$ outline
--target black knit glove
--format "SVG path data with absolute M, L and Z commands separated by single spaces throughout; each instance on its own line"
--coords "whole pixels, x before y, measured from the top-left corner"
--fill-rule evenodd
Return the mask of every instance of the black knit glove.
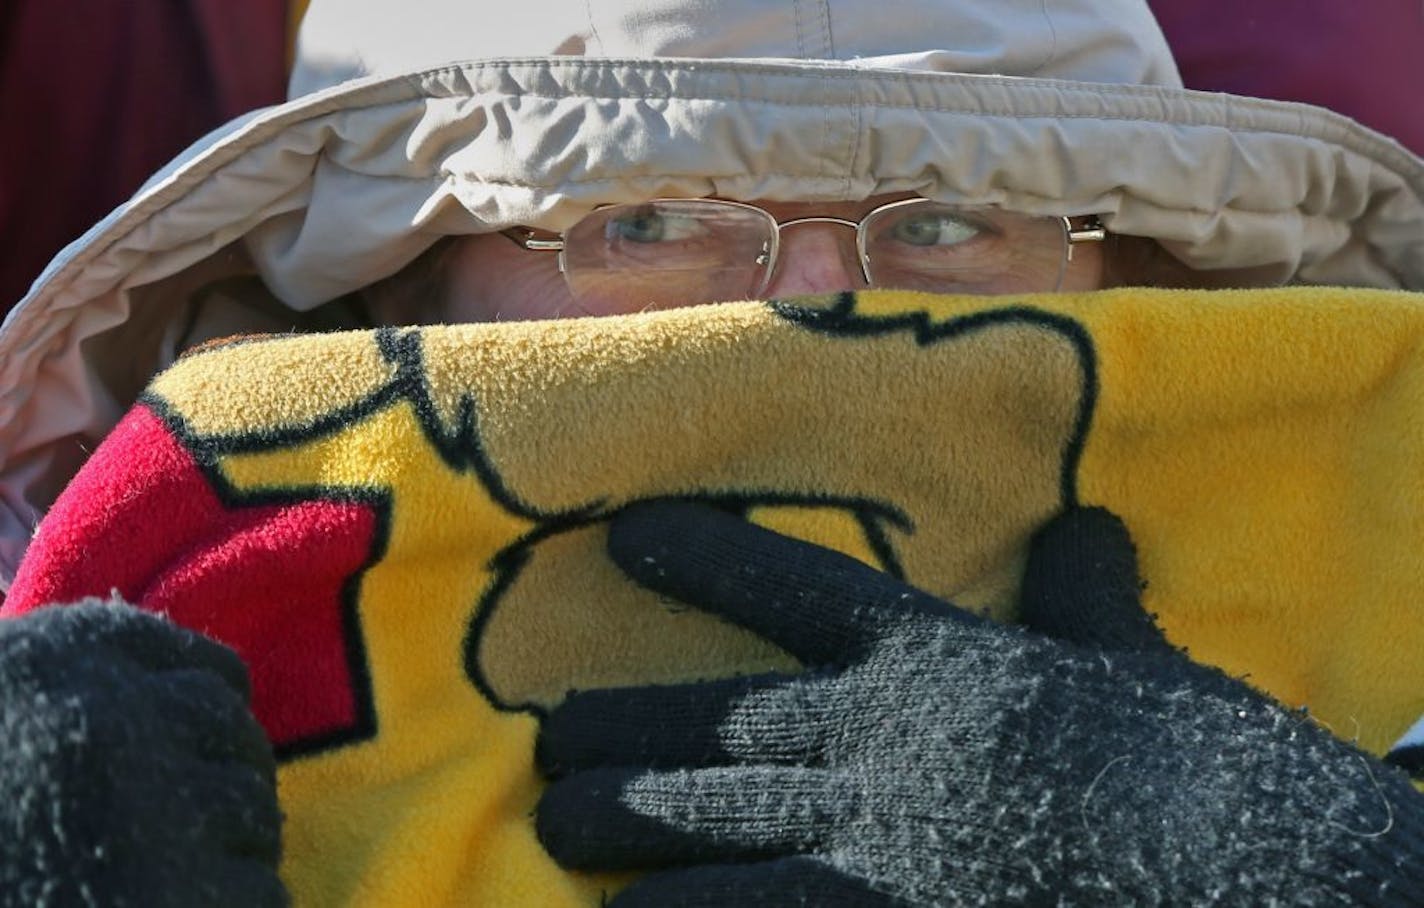
M 0 760 L 0 904 L 7 906 L 279 906 L 287 903 L 277 872 L 280 821 L 271 748 L 246 706 L 248 685 L 245 667 L 231 650 L 123 604 L 92 601 L 0 622 L 0 722 L 4 747 Z
M 1399 774 L 1217 671 L 1196 665 L 1165 645 L 1137 604 L 1135 559 L 1122 525 L 1103 511 L 1075 511 L 1035 542 L 1025 584 L 1025 611 L 1086 642 L 1089 626 L 1109 621 L 1108 648 L 1067 643 L 987 622 L 838 554 L 771 533 L 709 508 L 662 502 L 629 509 L 611 525 L 611 556 L 638 582 L 763 634 L 805 663 L 805 674 L 577 693 L 547 717 L 538 749 L 541 764 L 555 779 L 538 809 L 537 830 L 548 851 L 565 866 L 586 870 L 653 869 L 612 901 L 615 906 L 962 904 L 1424 904 L 1424 799 Z

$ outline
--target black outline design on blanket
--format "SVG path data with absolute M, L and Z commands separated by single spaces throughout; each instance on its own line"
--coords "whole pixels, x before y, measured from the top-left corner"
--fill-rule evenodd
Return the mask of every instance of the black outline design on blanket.
M 217 467 L 222 455 L 232 450 L 264 450 L 271 445 L 228 448 L 227 439 L 217 440 L 192 433 L 185 420 L 160 397 L 146 393 L 137 401 L 151 410 L 185 449 L 190 452 L 221 505 L 228 509 L 270 506 L 286 506 L 319 501 L 369 506 L 375 519 L 370 550 L 359 568 L 343 581 L 339 595 L 339 619 L 347 670 L 351 680 L 355 719 L 348 727 L 276 744 L 273 749 L 279 761 L 319 753 L 375 737 L 377 725 L 365 644 L 357 614 L 361 582 L 367 571 L 384 558 L 389 537 L 391 495 L 384 491 L 344 487 L 252 492 L 235 489 Z M 271 439 L 276 433 L 261 436 Z
M 1084 383 L 1079 400 L 1079 412 L 1061 461 L 1061 490 L 1063 501 L 1068 504 L 1077 504 L 1076 474 L 1096 406 L 1098 393 L 1096 358 L 1091 338 L 1084 326 L 1069 317 L 1025 306 L 987 310 L 936 322 L 923 310 L 889 316 L 864 315 L 856 312 L 854 293 L 837 294 L 835 305 L 827 308 L 812 308 L 774 300 L 769 305 L 786 320 L 831 335 L 856 336 L 878 335 L 902 331 L 909 331 L 922 347 L 968 334 L 986 327 L 1015 321 L 1038 326 L 1062 334 L 1074 345 L 1079 357 Z
M 228 436 L 200 436 L 156 394 L 144 393 L 139 402 L 149 407 L 193 456 L 221 502 L 229 508 L 290 504 L 320 500 L 369 505 L 377 516 L 371 554 L 342 587 L 340 619 L 358 718 L 350 728 L 286 742 L 276 749 L 280 760 L 308 756 L 374 738 L 379 731 L 363 634 L 356 614 L 362 577 L 383 557 L 389 541 L 391 493 L 369 489 L 311 486 L 278 491 L 246 492 L 229 485 L 218 467 L 224 455 L 259 452 L 321 438 L 403 400 L 410 401 L 431 444 L 452 471 L 474 471 L 494 500 L 511 513 L 538 524 L 497 553 L 489 563 L 494 579 L 474 603 L 462 646 L 465 674 L 492 708 L 507 712 L 543 713 L 536 704 L 503 704 L 480 669 L 476 655 L 481 632 L 539 541 L 610 518 L 607 502 L 599 498 L 563 512 L 544 512 L 519 499 L 505 484 L 481 443 L 476 403 L 470 394 L 460 398 L 454 431 L 445 429 L 428 389 L 419 329 L 379 328 L 374 334 L 381 354 L 396 370 L 393 378 L 362 399 L 298 428 L 254 430 Z M 849 338 L 906 331 L 923 347 L 999 325 L 1033 326 L 1068 339 L 1077 355 L 1083 383 L 1078 396 L 1079 409 L 1060 461 L 1060 501 L 1067 507 L 1077 503 L 1076 474 L 1097 401 L 1096 351 L 1085 327 L 1069 317 L 1026 306 L 996 308 L 934 322 L 924 311 L 885 316 L 858 314 L 853 293 L 843 293 L 830 308 L 809 308 L 775 300 L 767 305 L 787 322 L 824 334 Z M 902 510 L 885 502 L 836 496 L 790 495 L 774 489 L 707 490 L 691 498 L 737 512 L 761 505 L 836 508 L 853 515 L 862 528 L 868 546 L 887 571 L 904 576 L 886 527 L 913 533 L 913 523 Z M 271 336 L 257 341 L 282 342 Z

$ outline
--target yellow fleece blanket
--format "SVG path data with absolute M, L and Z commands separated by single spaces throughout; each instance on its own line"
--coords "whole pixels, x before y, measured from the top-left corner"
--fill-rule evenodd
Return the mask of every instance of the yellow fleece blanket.
M 672 495 L 719 501 L 770 527 L 841 549 L 960 604 L 1010 622 L 1026 540 L 1046 519 L 1072 503 L 1105 505 L 1126 520 L 1140 550 L 1147 605 L 1173 641 L 1312 714 L 1339 734 L 1383 754 L 1424 710 L 1424 295 L 1387 292 L 1291 289 L 1247 292 L 1124 291 L 1018 298 L 964 298 L 877 291 L 788 304 L 731 304 L 607 319 L 442 327 L 244 340 L 190 355 L 161 376 L 53 509 L 12 591 L 8 613 L 111 588 L 234 644 L 253 668 L 256 711 L 278 746 L 286 829 L 284 874 L 300 905 L 596 905 L 617 880 L 562 873 L 540 850 L 529 818 L 542 786 L 530 762 L 540 714 L 570 688 L 692 678 L 789 665 L 781 653 L 743 632 L 659 600 L 623 579 L 602 552 L 606 516 L 628 501 Z

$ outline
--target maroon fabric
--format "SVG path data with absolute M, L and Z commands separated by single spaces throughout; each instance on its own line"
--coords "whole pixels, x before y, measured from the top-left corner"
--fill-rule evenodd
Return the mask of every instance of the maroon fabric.
M 1189 88 L 1310 103 L 1336 110 L 1397 139 L 1418 154 L 1424 154 L 1424 2 L 1418 0 L 1150 0 Z
M 134 192 L 151 174 L 197 138 L 239 113 L 282 100 L 285 92 L 287 0 L 8 0 L 0 5 L 0 236 L 5 242 L 0 263 L 0 316 L 18 300 L 54 254 Z

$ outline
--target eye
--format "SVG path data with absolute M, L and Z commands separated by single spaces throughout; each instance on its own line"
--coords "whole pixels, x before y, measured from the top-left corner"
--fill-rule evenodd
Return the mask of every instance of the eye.
M 909 245 L 924 247 L 959 245 L 975 238 L 983 232 L 983 228 L 964 218 L 945 213 L 920 213 L 907 215 L 893 226 L 889 234 L 896 240 Z
M 607 226 L 607 232 L 610 237 L 639 243 L 651 243 L 660 241 L 664 234 L 664 218 L 655 211 L 641 210 L 612 219 Z
M 612 218 L 607 224 L 605 230 L 606 238 L 641 244 L 649 244 L 692 239 L 700 233 L 697 218 L 669 213 L 650 208 L 635 211 Z

